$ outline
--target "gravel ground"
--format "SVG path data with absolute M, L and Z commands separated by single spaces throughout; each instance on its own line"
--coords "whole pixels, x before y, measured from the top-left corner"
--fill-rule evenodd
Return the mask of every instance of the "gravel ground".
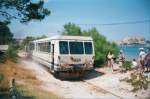
M 65 98 L 103 98 L 108 99 L 131 98 L 144 98 L 150 96 L 150 88 L 146 91 L 141 91 L 137 93 L 137 96 L 135 96 L 136 94 L 131 92 L 131 86 L 125 82 L 121 82 L 119 81 L 125 77 L 129 76 L 130 72 L 123 74 L 115 72 L 113 73 L 107 68 L 95 69 L 97 70 L 93 71 L 84 77 L 83 80 L 75 81 L 63 80 L 57 79 L 49 72 L 47 68 L 36 62 L 31 60 L 21 60 L 21 63 L 25 65 L 26 67 L 23 68 L 29 69 L 36 73 L 38 79 L 44 82 L 38 87 L 40 87 L 45 90 L 50 91 L 61 96 Z

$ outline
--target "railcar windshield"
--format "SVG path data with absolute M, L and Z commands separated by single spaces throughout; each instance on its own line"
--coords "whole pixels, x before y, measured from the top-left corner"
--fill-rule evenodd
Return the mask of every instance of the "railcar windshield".
M 60 41 L 59 44 L 59 48 L 60 54 L 70 54 L 68 53 L 73 54 L 93 54 L 93 51 L 92 42 L 83 42 L 69 41 Z
M 60 40 L 59 45 L 60 54 L 68 54 L 69 53 L 68 46 L 68 41 L 61 41 Z
M 93 53 L 92 42 L 84 42 L 85 52 L 85 54 L 92 54 Z
M 69 42 L 70 54 L 84 54 L 84 51 L 83 42 Z

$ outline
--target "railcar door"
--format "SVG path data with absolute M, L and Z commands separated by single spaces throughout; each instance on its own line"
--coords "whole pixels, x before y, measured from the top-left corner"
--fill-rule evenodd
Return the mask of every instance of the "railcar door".
M 54 50 L 55 46 L 56 45 L 52 44 L 52 67 L 51 69 L 53 72 L 54 68 Z

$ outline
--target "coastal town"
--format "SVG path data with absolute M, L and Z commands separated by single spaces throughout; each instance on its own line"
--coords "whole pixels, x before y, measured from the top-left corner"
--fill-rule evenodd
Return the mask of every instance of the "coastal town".
M 138 36 L 135 36 L 131 37 L 126 37 L 119 41 L 116 41 L 117 44 L 121 46 L 122 45 L 140 45 L 141 46 L 142 45 L 146 47 L 150 46 L 150 41 L 147 40 L 143 37 Z

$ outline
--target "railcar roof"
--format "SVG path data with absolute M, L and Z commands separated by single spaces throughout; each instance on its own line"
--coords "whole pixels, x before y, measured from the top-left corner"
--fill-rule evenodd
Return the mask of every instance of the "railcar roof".
M 55 36 L 46 38 L 33 41 L 34 42 L 40 42 L 44 41 L 57 40 L 84 40 L 82 41 L 87 40 L 94 40 L 89 36 L 65 36 L 57 35 L 59 36 Z

